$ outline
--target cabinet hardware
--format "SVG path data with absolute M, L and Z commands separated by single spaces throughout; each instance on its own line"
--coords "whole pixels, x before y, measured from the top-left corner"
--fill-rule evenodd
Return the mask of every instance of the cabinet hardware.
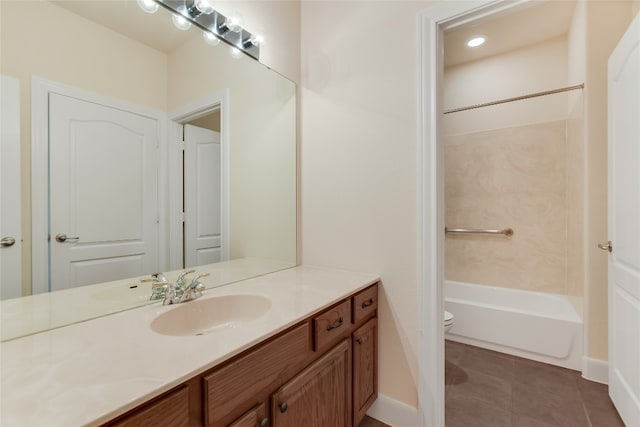
M 362 344 L 363 343 L 363 339 L 360 337 L 359 336 L 356 340 L 356 341 L 358 344 Z
M 269 425 L 269 419 L 267 418 L 263 418 L 265 419 L 262 419 L 260 423 L 260 427 L 268 427 Z
M 370 299 L 366 301 L 361 304 L 361 308 L 365 308 L 370 306 L 373 305 L 373 301 L 374 302 L 372 298 L 370 298 Z
M 326 329 L 328 331 L 338 328 L 344 324 L 343 319 L 341 316 L 337 321 L 332 324 L 328 325 Z
M 285 413 L 286 412 L 288 408 L 288 404 L 285 402 L 284 402 L 280 404 L 279 407 L 281 413 Z
M 74 243 L 78 241 L 79 239 L 79 237 L 69 237 L 65 234 L 64 233 L 60 233 L 55 236 L 55 240 L 60 243 L 69 242 Z

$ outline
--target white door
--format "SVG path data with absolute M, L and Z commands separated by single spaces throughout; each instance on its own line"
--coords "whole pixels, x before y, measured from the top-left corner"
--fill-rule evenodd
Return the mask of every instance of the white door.
M 21 216 L 20 153 L 20 144 L 19 81 L 13 78 L 2 75 L 0 82 L 0 241 L 0 299 L 14 298 L 22 295 L 21 288 L 21 252 L 22 248 L 21 237 Z
M 608 231 L 612 249 L 609 259 L 609 326 L 609 393 L 626 426 L 640 426 L 640 16 L 637 16 L 621 40 L 609 60 L 609 105 L 608 166 L 609 218 Z
M 221 186 L 221 158 L 220 133 L 190 125 L 185 125 L 184 130 L 185 153 L 184 172 L 184 200 L 185 222 L 184 231 L 185 249 L 185 267 L 190 267 L 222 261 Z
M 51 93 L 49 97 L 50 191 L 50 244 L 51 291 L 147 274 L 158 271 L 158 130 L 156 120 L 129 112 L 57 94 Z

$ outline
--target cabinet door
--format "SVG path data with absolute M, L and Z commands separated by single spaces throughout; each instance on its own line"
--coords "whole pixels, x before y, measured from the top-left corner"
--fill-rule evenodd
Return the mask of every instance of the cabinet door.
M 272 395 L 271 410 L 274 427 L 351 427 L 350 409 L 351 403 L 351 357 L 349 339 L 343 341 L 283 386 Z
M 358 425 L 377 396 L 377 319 L 373 318 L 353 333 L 353 394 L 354 424 Z
M 269 427 L 269 420 L 266 413 L 266 408 L 265 404 L 260 404 L 250 410 L 241 417 L 229 425 L 228 427 Z

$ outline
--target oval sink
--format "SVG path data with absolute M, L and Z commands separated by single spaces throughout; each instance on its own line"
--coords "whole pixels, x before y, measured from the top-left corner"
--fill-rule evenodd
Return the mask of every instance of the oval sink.
M 188 336 L 201 335 L 222 328 L 234 328 L 258 318 L 267 312 L 271 306 L 271 301 L 264 297 L 253 295 L 229 295 L 209 298 L 186 302 L 154 319 L 151 324 L 151 329 L 160 334 L 172 336 Z

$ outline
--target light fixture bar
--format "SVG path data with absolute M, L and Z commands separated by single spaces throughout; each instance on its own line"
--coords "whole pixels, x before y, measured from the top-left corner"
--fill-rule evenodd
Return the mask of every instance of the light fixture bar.
M 199 13 L 192 13 L 196 10 L 193 0 L 154 0 L 159 4 L 173 13 L 182 15 L 190 22 L 204 31 L 210 32 L 229 45 L 236 48 L 254 59 L 259 60 L 260 48 L 259 43 L 247 43 L 246 40 L 258 40 L 258 37 L 243 28 L 239 32 L 230 31 L 227 23 L 227 17 L 215 11 L 209 14 Z

